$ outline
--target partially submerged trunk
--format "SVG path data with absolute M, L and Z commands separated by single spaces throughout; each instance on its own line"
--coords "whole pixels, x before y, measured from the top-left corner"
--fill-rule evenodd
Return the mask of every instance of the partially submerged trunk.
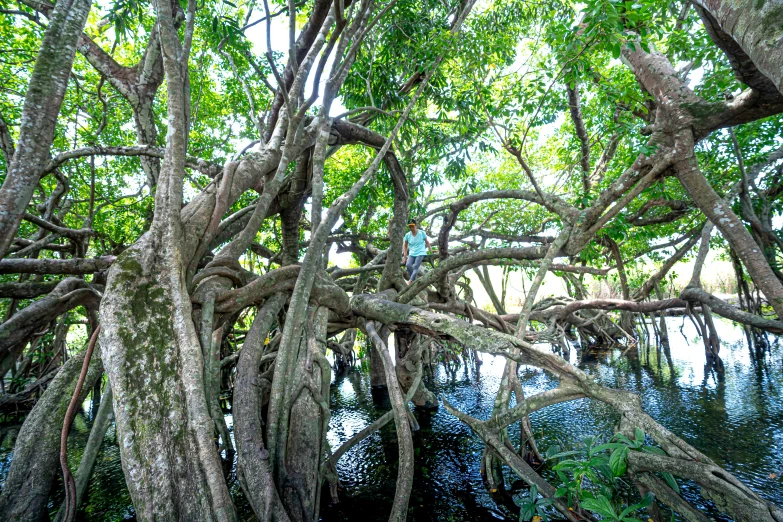
M 429 339 L 425 337 L 416 335 L 412 331 L 400 330 L 394 334 L 396 358 L 395 373 L 404 393 L 413 393 L 411 401 L 418 407 L 431 410 L 438 408 L 438 400 L 434 393 L 427 389 L 424 383 L 419 378 L 424 350 L 429 350 Z M 412 389 L 413 384 L 417 384 L 416 388 Z
M 138 519 L 234 520 L 235 516 L 213 438 L 214 426 L 208 407 L 203 380 L 204 362 L 191 317 L 189 300 L 183 300 L 176 290 L 184 281 L 183 268 L 158 257 L 158 252 L 164 249 L 151 233 L 120 256 L 111 269 L 101 307 L 101 353 L 114 394 L 116 425 L 126 480 Z M 189 342 L 182 342 L 179 329 L 190 333 Z
M 273 323 L 287 296 L 283 293 L 279 293 L 269 299 L 259 311 L 245 339 L 238 363 L 233 405 L 235 418 L 234 423 L 238 456 L 237 465 L 237 475 L 246 497 L 259 520 L 267 520 L 288 522 L 289 518 L 281 502 L 274 480 L 269 462 L 269 453 L 264 444 L 263 438 L 262 401 L 261 394 L 263 389 L 260 372 L 260 367 L 263 355 L 264 341 Z
M 59 469 L 60 437 L 66 413 L 81 370 L 85 353 L 81 353 L 66 362 L 28 416 L 17 437 L 12 462 L 0 496 L 0 519 L 17 522 L 38 522 L 48 515 L 49 494 L 52 484 Z M 79 402 L 83 401 L 96 381 L 101 377 L 103 370 L 100 358 L 93 357 L 90 364 Z

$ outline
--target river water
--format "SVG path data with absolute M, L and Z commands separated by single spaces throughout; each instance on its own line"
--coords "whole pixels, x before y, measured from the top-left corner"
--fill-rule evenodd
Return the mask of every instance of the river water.
M 638 347 L 623 353 L 619 350 L 581 352 L 576 346 L 566 356 L 607 386 L 627 389 L 641 395 L 646 412 L 770 500 L 783 505 L 783 349 L 773 337 L 771 347 L 761 356 L 752 355 L 741 329 L 722 319 L 716 323 L 722 341 L 721 354 L 725 367 L 723 375 L 704 367 L 704 349 L 691 323 L 669 317 L 670 357 L 661 349 Z M 442 408 L 432 413 L 415 411 L 421 429 L 414 433 L 415 473 L 408 520 L 412 522 L 513 520 L 512 512 L 494 502 L 483 485 L 479 472 L 482 443 L 465 426 Z M 344 454 L 337 467 L 342 485 L 339 504 L 330 505 L 328 493 L 323 495 L 322 521 L 388 521 L 397 473 L 397 444 L 392 423 Z M 485 420 L 491 410 L 504 365 L 502 358 L 483 355 L 481 360 L 438 365 L 427 387 L 469 415 Z M 567 448 L 588 435 L 610 436 L 617 417 L 607 406 L 584 399 L 547 408 L 530 416 L 539 446 L 543 450 L 555 443 Z M 332 387 L 332 417 L 328 437 L 333 449 L 388 410 L 388 403 L 382 399 L 373 401 L 368 374 L 359 367 L 335 375 Z M 94 521 L 133 519 L 133 511 L 124 482 L 114 428 L 110 429 L 102 447 L 80 519 Z M 89 402 L 76 419 L 70 442 L 72 469 L 76 466 L 90 429 Z M 519 373 L 527 396 L 557 385 L 541 371 L 523 367 Z M 5 430 L 0 448 L 0 480 L 4 479 L 11 461 L 14 430 Z M 242 519 L 254 520 L 235 480 L 230 483 Z M 54 511 L 61 500 L 60 486 L 55 487 L 51 507 Z M 696 501 L 695 491 L 683 483 L 685 495 Z

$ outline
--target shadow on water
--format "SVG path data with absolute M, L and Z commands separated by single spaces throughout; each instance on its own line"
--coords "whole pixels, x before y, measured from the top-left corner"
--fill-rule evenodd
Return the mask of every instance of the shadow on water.
M 611 350 L 583 352 L 571 348 L 569 358 L 605 385 L 639 393 L 649 414 L 770 500 L 783 505 L 783 391 L 783 350 L 775 340 L 765 354 L 759 355 L 747 348 L 745 333 L 725 320 L 715 323 L 722 341 L 721 356 L 726 369 L 722 375 L 705 366 L 704 348 L 692 325 L 686 322 L 680 333 L 680 319 L 669 318 L 670 350 L 645 346 L 627 351 Z M 412 522 L 513 520 L 510 512 L 497 506 L 485 488 L 479 472 L 483 446 L 468 428 L 442 408 L 434 412 L 415 411 L 421 428 L 414 436 L 415 472 L 408 519 Z M 326 492 L 321 512 L 323 521 L 387 521 L 394 493 L 397 470 L 397 437 L 392 423 L 345 454 L 337 466 L 341 482 L 340 503 L 331 506 Z M 435 393 L 474 417 L 485 419 L 491 410 L 505 362 L 501 358 L 483 355 L 481 363 L 439 365 L 427 384 Z M 356 367 L 335 375 L 331 390 L 332 416 L 328 438 L 333 449 L 388 410 L 389 403 L 371 389 L 368 372 Z M 608 407 L 585 399 L 551 406 L 530 416 L 541 449 L 556 444 L 566 447 L 591 434 L 610 436 L 617 417 Z M 133 511 L 124 481 L 115 432 L 112 426 L 105 438 L 79 519 L 93 521 L 133 519 Z M 92 423 L 88 401 L 75 421 L 70 440 L 69 464 L 76 469 Z M 519 374 L 528 395 L 556 386 L 556 382 L 534 368 L 522 367 Z M 0 486 L 12 459 L 13 442 L 19 427 L 0 428 Z M 229 484 L 242 520 L 254 520 L 231 469 Z M 50 507 L 54 513 L 62 499 L 61 484 L 54 484 Z M 684 494 L 694 500 L 697 492 L 684 484 Z M 508 472 L 509 484 L 517 479 Z M 518 433 L 511 432 L 512 440 L 518 440 Z

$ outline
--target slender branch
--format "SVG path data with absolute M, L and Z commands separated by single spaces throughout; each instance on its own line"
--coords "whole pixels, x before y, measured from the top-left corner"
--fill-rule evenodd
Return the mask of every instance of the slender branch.
M 100 325 L 98 325 L 91 335 L 80 373 L 70 402 L 67 410 L 61 433 L 60 442 L 60 462 L 63 474 L 63 478 L 65 490 L 65 514 L 64 518 L 65 522 L 73 522 L 76 513 L 77 499 L 76 484 L 67 462 L 67 443 L 71 425 L 77 409 L 80 395 L 87 373 L 100 330 Z

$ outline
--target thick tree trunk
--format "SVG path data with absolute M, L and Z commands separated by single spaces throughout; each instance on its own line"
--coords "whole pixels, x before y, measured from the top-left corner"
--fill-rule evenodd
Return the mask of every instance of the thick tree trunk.
M 85 25 L 91 5 L 91 0 L 64 0 L 56 3 L 37 56 L 36 63 L 28 88 L 21 120 L 20 135 L 14 155 L 0 192 L 0 260 L 4 257 L 13 239 L 45 165 L 48 161 L 57 119 L 67 86 L 76 50 L 76 45 Z
M 188 64 L 190 39 L 180 42 L 170 2 L 160 0 L 154 3 L 160 35 L 160 42 L 167 82 L 168 122 L 167 144 L 155 195 L 155 211 L 150 231 L 118 257 L 109 273 L 101 309 L 101 347 L 108 377 L 115 395 L 114 406 L 117 430 L 126 482 L 139 520 L 171 520 L 236 521 L 236 514 L 224 477 L 214 438 L 214 426 L 206 396 L 204 378 L 205 363 L 192 315 L 191 299 L 185 281 L 187 263 L 195 249 L 188 248 L 182 220 L 183 184 L 189 127 Z M 188 1 L 188 24 L 193 24 L 195 4 Z M 192 25 L 186 25 L 184 35 L 192 34 Z
M 701 13 L 708 31 L 715 21 L 720 31 L 727 33 L 744 52 L 758 71 L 771 81 L 783 94 L 783 55 L 780 51 L 783 40 L 783 2 L 779 0 L 732 0 L 693 0 L 694 4 L 710 15 L 708 19 Z M 713 40 L 722 47 L 721 42 L 713 36 Z M 747 76 L 754 75 L 752 70 Z
M 110 271 L 101 308 L 101 351 L 113 391 L 117 430 L 126 482 L 139 520 L 173 519 L 190 520 L 233 520 L 234 512 L 214 442 L 214 424 L 208 410 L 203 378 L 204 364 L 200 347 L 191 318 L 190 303 L 179 298 L 177 288 L 184 283 L 183 266 L 169 266 L 156 259 L 158 252 L 166 249 L 154 241 L 151 233 L 120 256 Z M 183 342 L 180 328 L 190 332 L 189 341 Z
M 83 353 L 68 360 L 61 368 L 24 423 L 16 441 L 12 463 L 0 496 L 0 519 L 7 521 L 22 522 L 22 521 L 39 522 L 48 515 L 48 502 L 51 486 L 59 467 L 60 437 L 65 416 L 81 370 L 84 358 Z M 92 357 L 80 400 L 84 400 L 87 394 L 102 373 L 102 365 L 99 357 Z
M 137 141 L 138 145 L 144 145 L 155 146 L 157 139 L 157 129 L 155 125 L 153 109 L 154 92 L 158 91 L 156 87 L 152 92 L 153 95 L 143 94 L 142 97 L 134 107 L 134 118 Z M 145 173 L 150 190 L 154 188 L 157 183 L 160 171 L 160 159 L 155 157 L 143 155 L 139 157 L 143 169 Z M 150 42 L 150 45 L 158 46 L 158 42 Z
M 374 350 L 370 349 L 369 355 L 370 361 L 370 384 L 373 389 L 379 389 L 386 388 L 387 385 L 382 362 L 379 355 Z

